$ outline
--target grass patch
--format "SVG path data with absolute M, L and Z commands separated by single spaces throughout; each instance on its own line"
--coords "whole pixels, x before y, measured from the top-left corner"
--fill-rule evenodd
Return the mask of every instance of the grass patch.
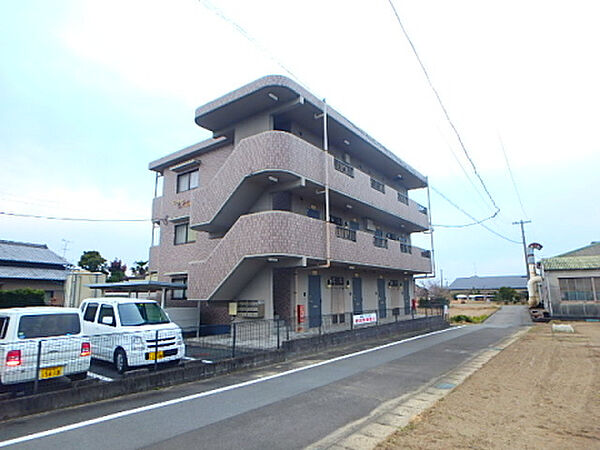
M 481 323 L 485 321 L 490 315 L 491 314 L 483 314 L 485 315 L 476 316 L 460 315 L 452 316 L 450 319 L 451 322 L 456 323 Z

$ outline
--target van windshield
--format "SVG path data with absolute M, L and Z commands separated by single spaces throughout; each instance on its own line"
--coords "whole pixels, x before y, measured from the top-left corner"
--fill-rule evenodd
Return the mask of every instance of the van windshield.
M 49 314 L 27 315 L 21 317 L 19 322 L 18 331 L 18 339 L 49 337 L 78 334 L 81 332 L 80 325 L 80 318 L 78 314 L 68 313 L 62 313 L 60 314 Z
M 141 303 L 126 303 L 118 305 L 119 314 L 122 326 L 137 326 L 151 324 L 158 324 L 169 323 L 170 321 L 160 306 L 156 303 L 139 302 Z

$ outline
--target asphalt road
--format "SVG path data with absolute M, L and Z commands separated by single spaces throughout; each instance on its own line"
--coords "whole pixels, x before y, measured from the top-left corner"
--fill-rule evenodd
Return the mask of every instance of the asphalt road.
M 382 403 L 413 391 L 457 366 L 478 352 L 492 346 L 530 321 L 524 306 L 508 306 L 499 311 L 484 324 L 456 328 L 329 359 L 331 354 L 315 356 L 311 361 L 294 362 L 252 372 L 213 379 L 168 389 L 7 422 L 0 425 L 0 447 L 12 443 L 11 448 L 69 449 L 200 448 L 229 449 L 304 448 L 343 426 L 366 416 Z

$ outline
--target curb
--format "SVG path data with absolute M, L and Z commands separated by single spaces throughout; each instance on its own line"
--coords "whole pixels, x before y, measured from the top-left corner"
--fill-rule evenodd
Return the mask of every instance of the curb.
M 500 352 L 515 342 L 531 329 L 530 325 L 521 329 L 501 341 L 496 346 L 481 351 L 458 367 L 438 377 L 418 390 L 387 402 L 378 407 L 368 416 L 349 424 L 317 442 L 306 448 L 313 450 L 321 449 L 340 450 L 367 450 L 375 447 L 401 428 L 408 426 L 415 417 L 431 407 L 453 390 Z

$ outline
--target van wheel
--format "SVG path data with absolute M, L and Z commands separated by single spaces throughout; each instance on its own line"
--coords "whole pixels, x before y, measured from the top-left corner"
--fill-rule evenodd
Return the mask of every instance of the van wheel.
M 114 359 L 114 363 L 116 371 L 120 374 L 122 374 L 126 372 L 128 368 L 127 356 L 125 352 L 122 348 L 120 348 L 115 351 Z

